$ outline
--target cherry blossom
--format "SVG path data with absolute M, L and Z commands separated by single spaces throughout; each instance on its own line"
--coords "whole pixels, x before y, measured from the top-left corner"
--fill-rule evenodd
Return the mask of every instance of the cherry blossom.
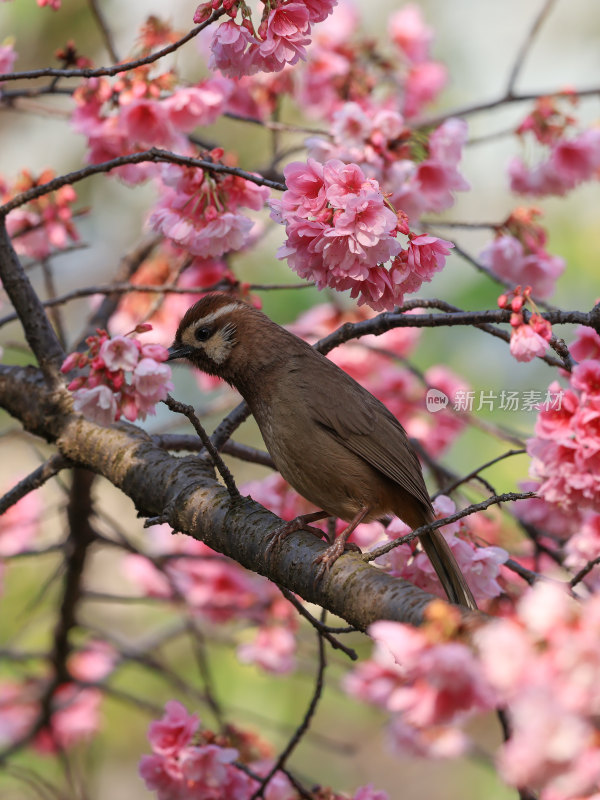
M 124 415 L 128 420 L 145 419 L 148 414 L 155 414 L 155 404 L 165 399 L 172 388 L 170 367 L 163 363 L 169 357 L 166 348 L 156 344 L 151 346 L 130 338 L 118 335 L 111 339 L 105 331 L 98 330 L 97 335 L 89 337 L 86 341 L 89 349 L 87 354 L 73 353 L 66 358 L 61 369 L 64 374 L 77 368 L 81 370 L 89 368 L 88 375 L 80 375 L 71 381 L 68 388 L 73 392 L 74 409 L 98 424 L 107 426 Z M 136 330 L 147 332 L 153 326 L 143 323 Z M 126 383 L 126 376 L 131 372 L 131 383 Z
M 71 207 L 78 197 L 72 186 L 66 185 L 55 191 L 42 196 L 10 212 L 6 218 L 7 230 L 13 241 L 17 253 L 36 259 L 44 259 L 54 252 L 67 248 L 71 242 L 78 242 L 79 235 L 73 222 L 73 213 Z M 11 186 L 4 186 L 0 183 L 0 195 L 3 201 L 7 201 L 16 195 L 48 182 L 56 176 L 52 170 L 44 170 L 37 178 L 24 169 Z
M 310 157 L 306 164 L 295 162 L 283 169 L 288 188 L 280 200 L 271 200 L 272 217 L 286 226 L 287 240 L 278 252 L 301 277 L 315 281 L 319 288 L 329 286 L 341 291 L 349 289 L 360 305 L 366 303 L 376 310 L 389 309 L 402 302 L 403 291 L 412 291 L 442 267 L 451 244 L 435 237 L 423 236 L 410 238 L 408 249 L 404 252 L 397 238 L 398 232 L 408 230 L 405 221 L 397 216 L 386 204 L 380 187 L 374 179 L 369 179 L 358 165 L 348 165 L 338 159 L 330 159 L 322 165 Z M 383 264 L 398 255 L 388 271 Z
M 547 502 L 558 505 L 568 511 L 589 507 L 600 512 L 600 472 L 597 466 L 600 443 L 598 423 L 599 414 L 598 409 L 600 394 L 597 377 L 600 371 L 599 361 L 590 359 L 583 361 L 575 367 L 570 378 L 570 388 L 564 391 L 557 382 L 551 384 L 548 391 L 561 392 L 561 403 L 559 408 L 540 408 L 535 429 L 535 437 L 528 440 L 527 448 L 532 460 L 530 471 L 531 476 L 541 481 L 539 493 Z
M 268 672 L 279 674 L 284 674 L 291 671 L 295 665 L 296 640 L 294 634 L 289 630 L 280 626 L 267 626 L 259 629 L 253 641 L 241 645 L 238 649 L 238 658 L 243 663 L 255 663 Z
M 533 110 L 518 127 L 517 133 L 522 136 L 531 135 L 546 148 L 546 157 L 529 168 L 520 157 L 516 157 L 509 163 L 509 173 L 512 191 L 535 196 L 555 195 L 562 196 L 583 182 L 597 178 L 600 167 L 600 130 L 596 127 L 589 128 L 573 135 L 569 135 L 577 120 L 571 115 L 566 113 L 560 108 L 559 100 L 574 102 L 576 98 L 567 94 L 554 97 L 542 97 L 537 100 Z
M 10 43 L 4 43 L 0 45 L 0 73 L 5 74 L 12 72 L 13 67 L 17 57 L 17 54 L 14 49 L 13 44 L 9 42 Z M 1 88 L 0 93 L 1 95 Z
M 413 4 L 408 4 L 391 15 L 389 19 L 389 30 L 392 41 L 398 46 L 409 61 L 419 63 L 428 59 L 430 47 L 434 37 L 434 31 L 426 25 L 420 7 Z
M 545 299 L 553 294 L 556 281 L 565 269 L 565 263 L 562 258 L 552 255 L 545 250 L 547 239 L 547 232 L 538 221 L 541 213 L 537 208 L 520 208 L 514 210 L 504 223 L 497 229 L 497 234 L 494 240 L 484 247 L 479 256 L 481 263 L 490 269 L 499 277 L 515 285 L 530 285 L 535 296 Z
M 27 549 L 38 534 L 42 511 L 42 504 L 38 492 L 29 492 L 16 503 L 7 509 L 0 518 L 0 557 L 8 557 Z
M 169 165 L 163 169 L 161 197 L 149 218 L 149 225 L 161 232 L 178 246 L 195 255 L 205 258 L 219 256 L 231 250 L 238 250 L 247 243 L 253 224 L 251 220 L 239 211 L 240 206 L 258 210 L 264 205 L 269 193 L 267 187 L 261 187 L 237 176 L 229 175 L 214 178 L 200 171 L 174 165 Z

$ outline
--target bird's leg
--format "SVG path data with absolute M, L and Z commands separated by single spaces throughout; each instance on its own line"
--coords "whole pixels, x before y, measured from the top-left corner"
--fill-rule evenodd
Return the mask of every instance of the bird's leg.
M 360 550 L 356 544 L 346 542 L 355 529 L 370 512 L 370 507 L 364 506 L 360 510 L 347 526 L 327 549 L 313 560 L 313 564 L 319 564 L 315 580 L 318 582 L 328 573 L 331 567 L 339 557 L 343 554 L 346 549 Z
M 307 530 L 320 538 L 325 535 L 320 529 L 312 527 L 308 523 L 320 520 L 328 516 L 328 513 L 324 511 L 319 511 L 308 514 L 301 515 L 285 523 L 277 528 L 269 534 L 269 543 L 266 550 L 266 554 L 278 547 L 289 534 L 301 530 Z

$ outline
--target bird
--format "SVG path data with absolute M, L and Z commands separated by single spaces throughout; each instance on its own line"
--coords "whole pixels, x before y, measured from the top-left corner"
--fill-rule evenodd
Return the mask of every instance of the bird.
M 270 456 L 281 476 L 302 496 L 321 510 L 287 522 L 273 533 L 270 545 L 280 545 L 288 534 L 304 528 L 322 536 L 324 532 L 307 524 L 326 517 L 337 517 L 349 524 L 316 560 L 316 579 L 322 579 L 349 545 L 347 540 L 359 523 L 397 516 L 414 530 L 434 520 L 434 513 L 417 455 L 402 425 L 384 404 L 323 354 L 246 302 L 224 293 L 209 293 L 189 308 L 181 319 L 167 360 L 184 359 L 206 373 L 222 378 L 242 395 L 257 423 Z M 478 606 L 446 540 L 438 529 L 420 535 L 421 544 L 432 564 L 450 602 L 473 609 Z

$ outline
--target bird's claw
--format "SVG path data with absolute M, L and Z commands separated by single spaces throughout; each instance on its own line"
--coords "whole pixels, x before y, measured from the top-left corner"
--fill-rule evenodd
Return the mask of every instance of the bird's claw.
M 351 551 L 360 553 L 362 552 L 359 546 L 351 542 L 346 542 L 339 538 L 324 551 L 313 560 L 313 565 L 319 565 L 315 577 L 315 582 L 319 584 L 329 572 L 334 563 L 346 552 Z
M 279 547 L 287 536 L 300 530 L 306 530 L 321 539 L 324 535 L 323 531 L 313 526 L 306 524 L 303 517 L 299 516 L 283 524 L 270 533 L 268 537 L 269 541 L 265 551 L 266 555 L 269 556 Z

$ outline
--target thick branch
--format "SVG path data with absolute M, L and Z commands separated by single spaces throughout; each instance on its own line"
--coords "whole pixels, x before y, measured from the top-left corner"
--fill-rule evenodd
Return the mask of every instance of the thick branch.
M 64 352 L 46 315 L 44 308 L 22 266 L 13 248 L 7 231 L 5 217 L 0 217 L 0 279 L 21 321 L 27 341 L 47 378 L 54 386 L 58 381 L 58 370 L 64 358 Z

